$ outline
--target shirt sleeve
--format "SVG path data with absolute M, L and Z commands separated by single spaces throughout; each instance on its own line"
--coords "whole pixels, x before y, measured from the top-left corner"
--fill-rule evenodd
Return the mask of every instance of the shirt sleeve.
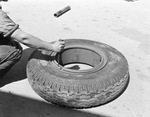
M 0 35 L 4 36 L 2 37 L 7 37 L 11 35 L 19 26 L 19 25 L 14 23 L 4 11 L 3 12 L 0 6 Z

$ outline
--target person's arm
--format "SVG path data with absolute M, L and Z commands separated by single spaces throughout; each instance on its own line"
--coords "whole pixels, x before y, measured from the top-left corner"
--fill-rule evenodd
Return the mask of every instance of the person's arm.
M 53 42 L 55 43 L 50 43 L 42 40 L 34 36 L 23 31 L 19 28 L 16 30 L 14 30 L 16 31 L 12 33 L 10 37 L 12 38 L 10 39 L 13 39 L 29 47 L 31 47 L 37 49 L 52 50 L 58 52 L 60 52 L 64 47 L 64 41 L 60 40 Z
M 52 50 L 57 52 L 61 51 L 64 47 L 64 41 L 55 41 L 53 44 L 42 40 L 34 36 L 23 31 L 19 28 L 19 25 L 12 21 L 8 15 L 0 8 L 0 36 L 1 36 L 6 39 L 9 39 L 6 37 L 12 38 L 10 39 L 15 40 L 29 47 L 31 47 L 37 49 Z

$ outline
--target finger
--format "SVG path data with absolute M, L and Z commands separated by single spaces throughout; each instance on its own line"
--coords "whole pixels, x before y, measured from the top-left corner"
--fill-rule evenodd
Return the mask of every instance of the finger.
M 63 39 L 59 39 L 59 41 L 65 41 Z
M 66 46 L 60 46 L 60 48 L 64 48 Z
M 65 43 L 59 43 L 59 45 L 65 45 Z
M 64 44 L 66 42 L 62 41 L 59 41 L 60 44 Z
M 59 39 L 59 41 L 65 41 L 63 39 Z
M 65 46 L 60 46 L 61 49 L 64 49 Z
M 65 45 L 66 44 L 62 44 L 60 45 L 64 47 Z
M 65 43 L 60 44 L 63 46 L 65 46 Z

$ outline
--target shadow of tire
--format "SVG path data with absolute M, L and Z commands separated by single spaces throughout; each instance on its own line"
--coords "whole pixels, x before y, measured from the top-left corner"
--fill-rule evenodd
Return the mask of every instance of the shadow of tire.
M 65 108 L 64 108 L 40 101 L 29 98 L 16 95 L 9 93 L 4 92 L 0 92 L 0 117 L 109 117 L 111 116 L 99 115 L 87 112 L 80 110 L 76 110 Z

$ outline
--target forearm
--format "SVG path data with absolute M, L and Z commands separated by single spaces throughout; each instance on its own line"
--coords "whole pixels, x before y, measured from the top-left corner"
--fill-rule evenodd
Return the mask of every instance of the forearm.
M 37 49 L 51 50 L 53 49 L 52 44 L 44 41 L 32 35 L 28 34 L 28 36 L 21 39 L 23 40 L 19 42 L 29 47 Z
M 52 44 L 44 41 L 30 34 L 28 34 L 24 32 L 20 29 L 17 29 L 11 36 L 12 39 L 16 40 L 21 43 L 29 47 L 31 47 L 37 49 L 52 50 L 53 49 Z

